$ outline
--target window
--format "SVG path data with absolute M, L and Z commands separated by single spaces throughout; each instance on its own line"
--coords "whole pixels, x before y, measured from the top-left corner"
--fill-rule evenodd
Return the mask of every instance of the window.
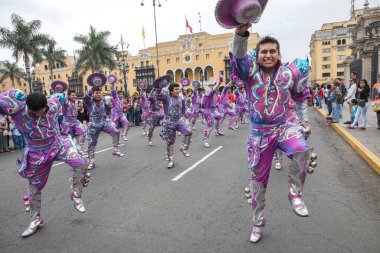
M 218 58 L 223 58 L 223 53 L 221 52 L 218 53 Z
M 54 79 L 56 79 L 56 75 L 54 75 Z
M 85 87 L 85 91 L 87 92 L 88 88 L 87 84 Z
M 58 62 L 56 65 L 56 68 L 60 68 L 60 64 Z
M 44 65 L 45 72 L 46 71 L 48 71 L 48 69 L 47 65 Z
M 107 85 L 104 85 L 105 91 L 107 91 Z
M 201 43 L 199 43 L 199 47 L 202 47 L 204 45 Z
M 167 64 L 170 64 L 170 59 L 167 59 Z
M 346 40 L 344 38 L 342 41 L 342 45 L 345 45 L 346 44 Z
M 337 49 L 338 52 L 342 52 L 346 51 L 346 46 L 338 46 Z
M 330 69 L 331 67 L 331 65 L 329 64 L 325 65 L 322 65 L 322 69 Z
M 322 73 L 322 77 L 330 77 L 331 76 L 330 73 Z
M 330 45 L 330 41 L 324 41 L 323 40 L 322 45 Z
M 199 55 L 196 55 L 196 60 L 198 61 L 200 57 Z
M 330 61 L 331 59 L 331 57 L 329 56 L 328 57 L 324 57 L 323 56 L 322 61 Z
M 341 40 L 338 40 L 337 43 L 337 45 L 341 45 Z
M 206 54 L 206 59 L 210 59 L 210 54 Z
M 140 62 L 140 66 L 143 67 L 144 66 L 144 62 Z
M 26 83 L 24 83 L 24 87 L 26 87 Z
M 58 79 L 60 79 L 61 78 L 59 73 L 58 75 Z
M 344 76 L 344 72 L 337 72 L 337 76 Z
M 69 77 L 67 73 L 66 75 L 67 79 Z
M 338 65 L 337 63 L 337 68 L 344 68 L 344 64 L 343 63 L 339 63 Z
M 322 53 L 330 53 L 331 51 L 331 49 L 329 48 L 324 48 L 326 49 L 322 49 Z
M 224 71 L 220 71 L 219 74 L 220 76 L 224 76 Z
M 338 55 L 337 58 L 337 60 L 345 60 L 346 58 L 346 56 L 344 55 Z
M 149 66 L 149 61 L 146 61 L 146 66 Z
M 133 70 L 135 68 L 135 64 L 133 62 L 132 67 Z
M 43 83 L 45 81 L 44 78 L 45 77 L 42 77 Z
M 179 57 L 176 58 L 176 63 L 179 63 Z

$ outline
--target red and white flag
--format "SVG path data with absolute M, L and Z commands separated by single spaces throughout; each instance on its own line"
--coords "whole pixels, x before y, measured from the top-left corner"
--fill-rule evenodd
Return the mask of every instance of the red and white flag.
M 192 32 L 193 34 L 192 28 L 189 24 L 189 23 L 186 17 L 185 16 L 186 22 L 186 28 L 188 28 L 191 34 Z

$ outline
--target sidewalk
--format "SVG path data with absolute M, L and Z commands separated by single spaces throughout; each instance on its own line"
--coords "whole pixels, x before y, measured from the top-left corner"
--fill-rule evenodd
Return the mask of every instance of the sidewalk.
M 377 129 L 377 120 L 376 113 L 372 111 L 371 107 L 368 108 L 367 115 L 367 119 L 366 130 L 356 129 L 349 129 L 343 123 L 347 121 L 349 113 L 348 110 L 348 105 L 345 103 L 343 107 L 342 114 L 343 116 L 337 124 L 332 123 L 331 125 L 363 158 L 379 175 L 380 173 L 380 130 Z M 327 113 L 327 107 L 324 103 L 322 109 L 314 107 L 324 118 Z M 359 119 L 359 128 L 361 125 L 361 119 Z

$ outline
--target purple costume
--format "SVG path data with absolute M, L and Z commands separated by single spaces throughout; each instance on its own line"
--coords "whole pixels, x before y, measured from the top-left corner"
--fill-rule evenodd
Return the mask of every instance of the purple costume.
M 81 198 L 82 188 L 88 184 L 88 178 L 86 161 L 80 156 L 74 143 L 71 137 L 60 135 L 57 117 L 62 104 L 64 103 L 64 94 L 56 94 L 49 99 L 45 110 L 40 117 L 29 110 L 25 102 L 25 95 L 21 90 L 14 88 L 0 94 L 0 113 L 12 116 L 17 128 L 24 137 L 26 144 L 22 159 L 18 161 L 19 167 L 17 171 L 23 177 L 27 179 L 29 183 L 28 187 L 30 206 L 30 212 L 32 221 L 29 226 L 21 236 L 28 236 L 34 233 L 44 223 L 40 215 L 41 207 L 41 191 L 45 186 L 47 181 L 54 161 L 62 161 L 70 166 L 73 170 L 72 190 L 70 195 L 74 202 L 75 207 L 79 212 L 84 212 L 84 206 Z
M 236 114 L 232 109 L 232 108 L 229 101 L 228 95 L 228 91 L 230 88 L 230 84 L 228 84 L 228 85 L 224 87 L 220 97 L 219 108 L 219 112 L 222 116 L 222 123 L 227 115 L 228 116 L 230 117 L 228 128 L 232 129 L 233 118 L 234 119 L 236 115 Z M 217 129 L 217 131 L 220 131 L 220 129 Z M 222 124 L 221 122 L 220 126 Z
M 194 91 L 192 95 L 192 110 L 193 108 L 192 115 L 192 119 L 191 124 L 192 122 L 192 128 L 194 129 L 195 124 L 198 117 L 200 114 L 202 117 L 203 111 L 203 107 L 202 109 L 201 104 L 202 98 L 197 89 L 194 89 Z
M 185 117 L 186 110 L 185 101 L 179 97 L 175 98 L 165 93 L 163 93 L 161 89 L 156 89 L 156 95 L 157 99 L 163 101 L 165 117 L 163 122 L 162 129 L 160 134 L 163 140 L 167 141 L 167 154 L 169 161 L 168 169 L 174 166 L 173 146 L 175 142 L 176 136 L 176 131 L 178 131 L 184 135 L 182 145 L 180 149 L 184 156 L 189 156 L 188 151 L 192 134 L 192 132 Z
M 107 115 L 107 107 L 106 103 L 105 98 L 101 98 L 99 102 L 92 101 L 93 92 L 96 87 L 94 87 L 87 91 L 84 99 L 84 103 L 86 104 L 89 117 L 88 132 L 88 137 L 89 143 L 88 147 L 89 165 L 89 169 L 93 169 L 95 166 L 95 150 L 100 132 L 103 131 L 110 135 L 112 138 L 113 149 L 112 150 L 112 154 L 118 156 L 122 156 L 119 150 L 118 145 L 119 138 L 118 131 L 115 126 L 113 122 Z
M 123 127 L 123 131 L 122 132 L 120 131 L 121 136 L 125 142 L 127 139 L 127 135 L 130 128 L 130 124 L 123 112 L 123 101 L 118 98 L 116 90 L 114 89 L 114 85 L 112 85 L 111 88 L 112 102 L 111 117 L 116 126 L 117 129 L 120 123 Z
M 242 124 L 247 123 L 244 118 L 244 116 L 248 111 L 247 101 L 245 91 L 244 93 L 242 92 L 237 88 L 234 92 L 234 93 L 236 97 L 236 105 L 235 109 L 236 115 L 235 120 L 236 128 L 238 128 L 239 124 L 239 119 Z
M 147 94 L 146 92 L 142 92 L 140 98 L 140 102 L 142 110 L 141 119 L 142 122 L 141 122 L 143 130 L 143 135 L 146 135 L 146 126 L 151 115 L 150 105 L 150 101 L 148 99 Z
M 149 125 L 148 137 L 149 145 L 153 145 L 152 144 L 153 133 L 156 126 L 158 125 L 159 121 L 163 119 L 165 115 L 163 111 L 161 110 L 159 102 L 154 93 L 156 92 L 152 92 L 148 99 L 150 107 L 150 115 L 147 119 L 147 122 Z
M 247 38 L 235 34 L 233 44 L 233 50 L 230 54 L 231 63 L 235 73 L 244 83 L 247 96 L 251 129 L 247 144 L 248 156 L 248 165 L 252 175 L 250 187 L 252 198 L 252 206 L 254 227 L 253 232 L 258 231 L 259 227 L 265 226 L 265 220 L 264 213 L 266 188 L 268 183 L 273 155 L 277 148 L 286 153 L 292 160 L 290 167 L 289 178 L 290 189 L 288 196 L 296 213 L 301 216 L 307 216 L 308 212 L 304 203 L 301 198 L 307 170 L 310 160 L 310 151 L 297 123 L 288 121 L 289 100 L 297 96 L 301 100 L 305 100 L 308 95 L 307 79 L 309 67 L 308 62 L 298 59 L 287 66 L 282 66 L 279 61 L 274 74 L 270 77 L 263 71 L 258 63 L 254 51 L 247 55 Z
M 203 137 L 204 145 L 209 148 L 209 137 L 211 133 L 214 123 L 216 124 L 215 129 L 220 129 L 220 125 L 222 117 L 222 116 L 218 111 L 216 99 L 217 99 L 215 90 L 216 91 L 218 89 L 219 85 L 215 85 L 215 87 L 213 88 L 207 88 L 205 89 L 205 93 L 202 98 L 202 103 L 204 110 L 203 114 L 206 120 L 206 126 L 203 133 Z M 217 134 L 221 134 L 221 132 L 216 131 Z

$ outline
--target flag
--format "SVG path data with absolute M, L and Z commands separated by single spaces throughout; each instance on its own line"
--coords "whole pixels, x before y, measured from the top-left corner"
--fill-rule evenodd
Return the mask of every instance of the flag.
M 144 40 L 145 38 L 145 34 L 144 25 L 142 28 L 142 36 Z
M 188 28 L 191 34 L 192 32 L 193 34 L 192 28 L 189 24 L 189 23 L 186 17 L 185 16 L 186 22 L 186 28 Z

